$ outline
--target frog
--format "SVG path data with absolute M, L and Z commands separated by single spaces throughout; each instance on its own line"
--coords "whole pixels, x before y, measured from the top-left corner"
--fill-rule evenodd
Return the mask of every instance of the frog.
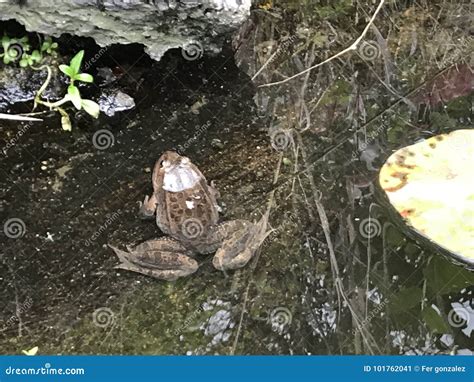
M 192 163 L 189 158 L 181 155 L 174 151 L 165 151 L 156 162 L 152 174 L 152 183 L 153 191 L 151 196 L 145 196 L 144 201 L 140 202 L 139 215 L 145 219 L 154 218 L 158 228 L 167 236 L 147 241 L 134 247 L 127 246 L 127 252 L 110 245 L 120 261 L 116 268 L 139 273 L 159 279 L 170 281 L 193 274 L 200 267 L 197 256 L 215 253 L 212 262 L 214 268 L 224 272 L 244 267 L 254 257 L 263 242 L 270 232 L 266 229 L 268 221 L 268 213 L 264 214 L 259 222 L 255 223 L 242 219 L 219 222 L 219 206 L 217 201 L 219 193 L 213 182 L 209 183 L 197 166 Z

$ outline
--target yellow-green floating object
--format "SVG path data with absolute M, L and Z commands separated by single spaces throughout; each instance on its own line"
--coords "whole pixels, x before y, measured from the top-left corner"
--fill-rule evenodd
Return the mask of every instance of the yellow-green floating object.
M 382 167 L 379 176 L 379 181 L 391 204 L 412 228 L 422 235 L 446 250 L 455 258 L 474 267 L 474 130 L 458 130 L 447 134 L 438 135 L 418 143 L 400 149 L 391 155 Z

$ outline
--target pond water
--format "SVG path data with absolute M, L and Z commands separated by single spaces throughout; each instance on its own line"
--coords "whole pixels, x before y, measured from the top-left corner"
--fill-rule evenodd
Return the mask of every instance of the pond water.
M 344 0 L 332 1 L 258 1 L 247 24 L 218 56 L 189 60 L 178 51 L 171 51 L 158 63 L 153 63 L 139 47 L 111 48 L 90 70 L 106 65 L 119 73 L 118 87 L 135 98 L 136 109 L 93 120 L 81 114 L 75 115 L 72 133 L 62 132 L 57 115 L 46 115 L 43 123 L 0 122 L 3 155 L 0 166 L 1 223 L 16 219 L 19 235 L 2 233 L 0 269 L 0 352 L 14 355 L 38 345 L 40 354 L 472 354 L 474 347 L 474 273 L 450 261 L 430 245 L 414 240 L 409 231 L 395 222 L 378 190 L 377 177 L 380 166 L 393 151 L 423 138 L 461 128 L 472 128 L 472 26 L 467 18 L 469 2 L 390 2 L 382 7 L 359 48 L 337 56 L 360 36 L 379 3 L 362 4 Z M 219 272 L 212 267 L 212 255 L 200 257 L 201 267 L 194 275 L 170 283 L 137 274 L 114 269 L 117 259 L 107 244 L 123 247 L 163 235 L 153 222 L 138 218 L 138 202 L 151 192 L 151 169 L 162 152 L 173 149 L 190 158 L 219 189 L 222 220 L 241 218 L 256 221 L 270 208 L 270 233 L 255 260 L 236 272 Z M 99 48 L 90 42 L 74 41 L 73 47 L 86 48 L 86 58 L 95 56 Z M 31 103 L 16 106 L 11 111 L 31 110 Z

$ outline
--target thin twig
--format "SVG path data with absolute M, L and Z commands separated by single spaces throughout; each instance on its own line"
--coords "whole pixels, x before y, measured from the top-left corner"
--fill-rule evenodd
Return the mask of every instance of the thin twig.
M 43 121 L 42 119 L 24 116 L 25 115 L 12 114 L 8 114 L 0 113 L 0 119 L 3 120 L 7 120 L 26 121 L 34 122 L 39 121 Z
M 347 48 L 332 56 L 327 59 L 296 74 L 283 80 L 271 83 L 261 85 L 258 87 L 268 87 L 277 85 L 285 83 L 290 81 L 310 71 L 336 59 L 342 56 L 350 51 L 357 50 L 359 44 L 365 36 L 370 28 L 379 12 L 384 4 L 385 0 L 381 0 L 377 8 L 368 23 L 359 37 Z

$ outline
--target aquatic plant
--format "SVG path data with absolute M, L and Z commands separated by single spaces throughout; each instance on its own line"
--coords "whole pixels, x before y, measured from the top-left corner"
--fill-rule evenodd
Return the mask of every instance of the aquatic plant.
M 19 38 L 14 38 L 4 35 L 1 40 L 1 44 L 3 51 L 0 55 L 6 65 L 13 65 L 17 64 L 23 68 L 29 68 L 33 70 L 47 70 L 47 77 L 44 83 L 37 92 L 34 99 L 34 109 L 39 105 L 45 106 L 61 114 L 61 121 L 63 130 L 70 131 L 72 127 L 68 113 L 61 106 L 67 102 L 71 102 L 77 110 L 83 110 L 96 119 L 100 112 L 98 104 L 91 100 L 82 98 L 80 91 L 74 82 L 92 83 L 94 80 L 92 75 L 85 73 L 81 73 L 80 70 L 84 54 L 83 50 L 78 53 L 73 57 L 68 65 L 65 64 L 59 65 L 59 70 L 65 74 L 69 79 L 69 83 L 66 96 L 55 102 L 50 102 L 42 98 L 42 95 L 50 83 L 52 76 L 52 70 L 51 65 L 44 59 L 49 56 L 55 57 L 57 54 L 58 43 L 54 42 L 50 37 L 46 37 L 40 44 L 39 48 L 32 51 L 27 36 Z M 0 115 L 0 119 L 12 119 L 23 120 L 25 115 L 20 116 L 8 115 Z
M 92 75 L 85 73 L 81 73 L 80 70 L 84 54 L 84 50 L 82 50 L 73 57 L 68 65 L 63 64 L 59 66 L 60 70 L 69 77 L 69 84 L 66 95 L 61 99 L 53 103 L 46 101 L 41 98 L 43 92 L 47 87 L 51 79 L 52 74 L 50 66 L 44 65 L 38 69 L 34 68 L 32 69 L 39 70 L 46 69 L 48 73 L 47 79 L 38 92 L 35 97 L 35 107 L 39 104 L 48 107 L 53 110 L 58 111 L 62 116 L 61 121 L 63 130 L 70 131 L 72 127 L 68 113 L 60 106 L 70 101 L 75 107 L 78 110 L 84 109 L 84 111 L 93 117 L 98 118 L 100 112 L 99 105 L 94 101 L 82 98 L 79 88 L 75 85 L 75 81 L 90 83 L 94 80 Z
M 58 48 L 58 44 L 48 37 L 40 44 L 40 48 L 34 50 L 30 53 L 31 47 L 27 36 L 19 38 L 11 38 L 5 34 L 1 40 L 1 42 L 3 53 L 0 53 L 0 58 L 3 58 L 3 64 L 14 64 L 18 63 L 20 67 L 26 67 L 41 64 L 46 56 L 56 56 L 57 54 L 56 49 Z

